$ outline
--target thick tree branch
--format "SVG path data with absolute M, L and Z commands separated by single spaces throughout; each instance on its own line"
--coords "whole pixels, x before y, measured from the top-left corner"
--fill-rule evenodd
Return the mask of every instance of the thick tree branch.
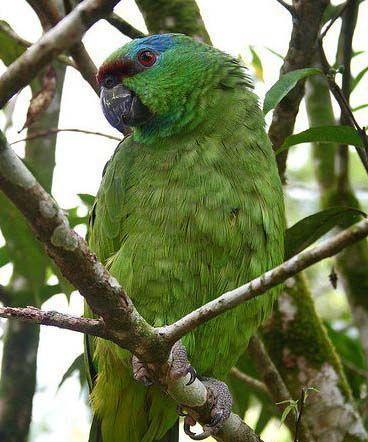
M 15 32 L 7 23 L 3 22 L 0 21 L 0 31 L 7 35 L 14 40 L 18 44 L 26 49 L 32 46 L 33 43 L 30 42 L 24 39 Z M 65 55 L 61 54 L 57 56 L 57 58 L 61 63 L 65 64 L 74 68 L 76 68 L 76 66 L 72 59 L 71 59 Z
M 288 51 L 281 69 L 281 75 L 299 69 L 309 67 L 312 62 L 321 25 L 323 14 L 330 0 L 293 0 L 293 8 L 297 17 L 293 21 L 293 27 Z M 282 145 L 286 137 L 292 134 L 300 103 L 304 95 L 304 82 L 299 82 L 295 88 L 284 98 L 274 110 L 272 122 L 269 131 L 269 136 L 273 144 L 275 150 Z M 277 158 L 280 175 L 284 180 L 287 156 L 287 151 L 283 151 Z
M 2 108 L 6 102 L 33 79 L 39 70 L 45 66 L 55 57 L 65 50 L 69 49 L 79 42 L 84 34 L 95 22 L 111 13 L 113 8 L 120 0 L 85 0 L 53 28 L 45 34 L 23 54 L 15 61 L 11 64 L 7 70 L 0 78 L 0 108 Z

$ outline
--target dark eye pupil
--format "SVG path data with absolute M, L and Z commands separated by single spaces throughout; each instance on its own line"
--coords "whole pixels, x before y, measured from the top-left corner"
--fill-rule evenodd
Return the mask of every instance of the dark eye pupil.
M 115 80 L 112 76 L 109 76 L 105 78 L 103 82 L 103 86 L 107 88 L 112 88 L 115 84 L 116 83 Z

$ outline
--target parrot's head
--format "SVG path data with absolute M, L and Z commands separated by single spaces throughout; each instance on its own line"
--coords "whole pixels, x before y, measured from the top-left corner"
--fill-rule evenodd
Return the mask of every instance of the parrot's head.
M 250 86 L 249 79 L 238 62 L 228 55 L 212 47 L 181 34 L 160 34 L 133 40 L 109 56 L 99 69 L 97 76 L 97 80 L 101 88 L 101 101 L 104 115 L 112 126 L 125 134 L 132 127 L 139 139 L 147 139 L 154 137 L 166 137 L 197 126 L 215 104 L 216 91 L 231 89 L 230 85 L 244 83 Z M 229 75 L 233 78 L 229 82 Z

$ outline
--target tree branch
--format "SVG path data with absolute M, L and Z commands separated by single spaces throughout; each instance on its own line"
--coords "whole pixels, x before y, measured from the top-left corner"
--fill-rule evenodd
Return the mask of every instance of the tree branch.
M 97 94 L 99 94 L 99 87 L 96 81 L 97 68 L 89 55 L 83 43 L 80 41 L 68 49 L 71 55 L 77 68 L 85 80 L 87 81 Z M 59 11 L 54 2 L 49 0 L 27 0 L 38 16 L 45 31 L 58 24 L 62 20 L 63 16 Z
M 296 18 L 298 17 L 296 11 L 296 9 L 291 5 L 287 3 L 283 0 L 275 0 L 284 7 L 292 16 Z
M 293 0 L 293 8 L 297 18 L 293 20 L 293 27 L 288 51 L 281 69 L 280 75 L 299 69 L 306 68 L 310 66 L 312 62 L 324 12 L 330 0 Z M 287 136 L 292 134 L 300 103 L 304 95 L 304 82 L 299 82 L 295 87 L 278 105 L 274 110 L 272 122 L 269 131 L 269 136 L 273 145 L 275 150 L 282 145 Z M 287 156 L 287 149 L 277 156 L 277 160 L 280 176 L 284 180 Z
M 250 376 L 237 368 L 238 367 L 234 367 L 230 370 L 230 374 L 234 377 L 241 381 L 251 388 L 264 394 L 269 395 L 269 392 L 267 387 L 266 384 L 259 380 Z
M 356 146 L 357 152 L 365 169 L 368 174 L 368 136 L 365 129 L 360 126 L 355 117 L 350 107 L 349 103 L 342 90 L 335 81 L 335 72 L 333 72 L 325 54 L 323 46 L 323 41 L 319 39 L 319 49 L 322 68 L 328 83 L 330 89 L 339 106 L 344 117 L 344 121 L 356 129 L 362 141 L 363 147 Z
M 292 397 L 279 372 L 270 357 L 261 339 L 255 335 L 250 340 L 248 348 L 248 352 L 255 364 L 260 376 L 263 380 L 269 394 L 272 398 L 274 403 L 283 411 L 286 407 L 288 401 L 292 400 Z M 299 442 L 314 442 L 314 439 L 310 433 L 307 425 L 303 422 L 301 422 L 300 429 L 301 437 Z M 291 432 L 295 432 L 295 421 L 291 413 L 286 418 L 286 422 Z
M 147 35 L 137 29 L 118 15 L 114 13 L 113 13 L 108 17 L 106 18 L 106 22 L 107 21 L 119 31 L 123 34 L 131 38 L 131 39 L 140 38 L 145 36 Z
M 25 48 L 28 48 L 30 47 L 34 44 L 24 39 L 20 36 L 9 26 L 4 22 L 0 22 L 0 31 L 7 35 L 20 45 Z M 65 64 L 74 68 L 76 68 L 76 66 L 74 62 L 70 58 L 63 54 L 61 54 L 57 56 L 57 58 L 61 63 Z
M 44 311 L 30 306 L 25 308 L 4 307 L 0 307 L 0 317 L 8 319 L 17 319 L 26 322 L 57 327 L 62 329 L 66 329 L 95 336 L 107 339 L 104 322 L 101 320 L 86 318 L 72 316 L 53 311 Z
M 70 48 L 80 41 L 85 32 L 99 19 L 108 15 L 120 0 L 85 0 L 79 5 L 53 28 L 46 33 L 33 45 L 15 61 L 11 64 L 7 70 L 0 78 L 0 108 L 2 108 L 6 102 L 33 79 L 38 71 L 48 64 L 51 60 L 65 50 Z
M 368 220 L 364 219 L 330 239 L 311 249 L 300 253 L 257 278 L 233 290 L 226 293 L 195 310 L 169 326 L 163 328 L 166 338 L 173 342 L 177 341 L 183 336 L 201 324 L 249 300 L 259 296 L 271 288 L 285 281 L 310 266 L 328 257 L 335 255 L 346 247 L 364 238 L 368 235 Z
M 61 132 L 70 132 L 81 133 L 90 135 L 94 135 L 104 137 L 113 140 L 121 142 L 122 138 L 117 137 L 107 134 L 99 132 L 82 129 L 74 128 L 64 128 L 66 129 L 58 128 L 52 128 L 45 130 L 36 132 L 31 135 L 19 140 L 10 143 L 8 144 L 13 145 L 25 141 L 36 139 L 41 137 L 45 137 Z

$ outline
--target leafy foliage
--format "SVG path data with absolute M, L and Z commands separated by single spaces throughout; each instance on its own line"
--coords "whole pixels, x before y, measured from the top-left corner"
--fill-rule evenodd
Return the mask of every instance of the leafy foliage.
M 281 76 L 279 80 L 274 84 L 266 94 L 263 106 L 263 111 L 265 115 L 278 105 L 278 104 L 296 85 L 299 81 L 307 77 L 312 75 L 321 74 L 321 70 L 317 68 L 307 68 L 293 71 Z
M 345 207 L 333 207 L 321 211 L 303 219 L 287 230 L 285 236 L 285 257 L 288 259 L 300 252 L 312 244 L 335 227 L 348 221 L 356 221 L 357 216 L 366 216 L 365 213 L 355 208 Z
M 355 146 L 362 147 L 362 141 L 356 129 L 349 126 L 323 126 L 319 127 L 313 127 L 297 134 L 291 135 L 287 137 L 284 143 L 276 152 L 277 155 L 290 147 L 298 144 L 307 143 L 327 142 L 339 144 L 353 145 Z
M 86 373 L 84 363 L 84 356 L 85 355 L 81 354 L 76 357 L 67 370 L 64 374 L 58 386 L 59 389 L 64 383 L 67 379 L 69 379 L 76 371 L 78 374 L 81 387 L 82 389 L 87 383 Z
M 5 65 L 9 65 L 25 51 L 24 46 L 17 42 L 12 38 L 0 27 L 0 58 L 4 63 Z M 11 31 L 12 30 L 10 26 L 6 21 L 0 20 L 1 26 Z

